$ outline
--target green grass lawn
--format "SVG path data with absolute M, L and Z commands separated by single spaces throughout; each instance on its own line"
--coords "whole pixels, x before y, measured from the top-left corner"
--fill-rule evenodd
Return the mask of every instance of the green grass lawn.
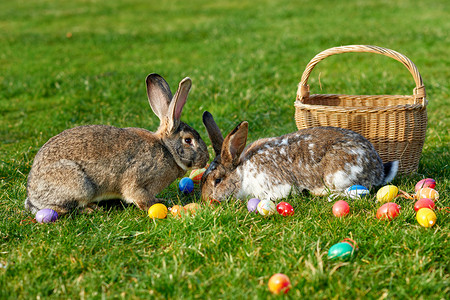
M 0 299 L 150 298 L 251 299 L 276 298 L 268 292 L 267 283 L 272 274 L 282 272 L 290 277 L 293 287 L 286 298 L 445 299 L 450 293 L 450 213 L 443 208 L 450 206 L 449 130 L 450 126 L 449 91 L 450 6 L 447 1 L 358 1 L 248 1 L 151 1 L 133 0 L 89 1 L 11 0 L 0 3 Z M 226 203 L 217 208 L 206 207 L 194 216 L 153 221 L 134 206 L 112 205 L 90 215 L 70 215 L 50 224 L 39 225 L 31 222 L 32 215 L 24 211 L 27 175 L 36 152 L 51 137 L 65 129 L 86 124 L 108 124 L 120 127 L 140 127 L 155 130 L 160 122 L 147 104 L 144 80 L 147 74 L 155 72 L 166 78 L 173 90 L 183 77 L 192 77 L 193 85 L 182 119 L 196 129 L 210 146 L 201 118 L 203 110 L 210 111 L 223 131 L 227 132 L 244 119 L 250 122 L 249 141 L 295 131 L 294 104 L 298 82 L 306 65 L 313 56 L 327 48 L 351 44 L 372 44 L 396 50 L 406 55 L 418 66 L 424 80 L 429 102 L 427 135 L 417 175 L 396 178 L 394 184 L 410 193 L 419 179 L 432 176 L 438 182 L 437 223 L 433 228 L 423 228 L 416 222 L 412 201 L 397 199 L 402 208 L 401 215 L 390 223 L 374 218 L 379 204 L 374 202 L 375 189 L 370 199 L 351 202 L 352 215 L 342 219 L 335 218 L 325 197 L 297 196 L 287 199 L 297 211 L 293 217 L 274 216 L 267 218 L 247 213 L 245 202 Z M 377 94 L 411 94 L 415 83 L 403 65 L 389 58 L 372 54 L 346 54 L 327 58 L 315 68 L 309 81 L 312 93 Z M 358 241 L 360 252 L 350 262 L 328 261 L 327 250 L 346 236 Z M 173 203 L 200 201 L 198 192 L 190 196 L 180 195 L 175 182 L 160 195 Z

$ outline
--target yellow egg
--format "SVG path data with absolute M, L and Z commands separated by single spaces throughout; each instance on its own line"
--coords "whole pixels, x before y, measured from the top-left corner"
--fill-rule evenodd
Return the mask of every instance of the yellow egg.
M 149 217 L 153 219 L 157 218 L 158 219 L 162 219 L 166 218 L 168 211 L 167 207 L 164 204 L 158 203 L 153 205 L 149 208 L 148 213 Z
M 390 202 L 392 200 L 398 195 L 398 189 L 396 186 L 392 185 L 388 185 L 379 189 L 376 196 L 377 200 L 382 203 Z
M 432 209 L 426 208 L 420 208 L 416 215 L 416 218 L 419 224 L 424 227 L 432 227 L 436 222 L 436 216 Z
M 431 188 L 427 187 L 423 188 L 421 188 L 416 194 L 416 199 L 428 198 L 434 201 L 439 199 L 439 193 L 435 190 Z

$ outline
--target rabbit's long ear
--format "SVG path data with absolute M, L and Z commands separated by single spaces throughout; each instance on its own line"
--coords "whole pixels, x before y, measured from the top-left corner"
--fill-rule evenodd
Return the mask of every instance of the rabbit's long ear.
M 206 129 L 214 150 L 216 156 L 220 156 L 221 152 L 224 139 L 222 134 L 213 117 L 212 114 L 207 111 L 206 110 L 203 114 L 203 122 Z
M 168 117 L 176 121 L 179 121 L 181 116 L 182 110 L 187 100 L 188 95 L 192 84 L 191 80 L 189 77 L 185 77 L 179 84 L 178 90 L 177 91 L 170 104 L 168 113 Z
M 146 80 L 147 92 L 149 103 L 153 111 L 158 117 L 162 121 L 166 116 L 170 106 L 172 98 L 172 94 L 169 86 L 167 82 L 159 74 L 152 73 L 147 76 Z
M 248 134 L 248 122 L 243 121 L 224 139 L 222 148 L 221 153 L 221 161 L 223 165 L 227 165 L 231 164 L 233 166 L 237 166 L 239 163 L 240 156 L 245 148 Z

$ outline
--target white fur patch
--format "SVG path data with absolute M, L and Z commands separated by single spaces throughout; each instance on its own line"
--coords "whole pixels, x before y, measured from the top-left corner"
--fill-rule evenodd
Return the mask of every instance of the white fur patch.
M 280 145 L 288 145 L 288 138 L 284 138 L 279 144 Z
M 328 175 L 326 178 L 326 182 L 327 182 L 331 184 L 336 188 L 334 189 L 343 190 L 352 185 L 352 183 L 349 177 L 345 171 L 340 170 L 332 174 Z
M 363 168 L 362 167 L 357 165 L 354 165 L 350 167 L 350 174 L 348 175 L 351 181 L 356 181 L 359 177 L 359 175 L 363 172 Z
M 363 171 L 362 167 L 358 165 L 354 165 L 346 164 L 344 169 L 347 171 L 340 170 L 332 174 L 331 174 L 326 177 L 326 182 L 334 186 L 335 190 L 344 190 L 349 187 L 357 183 L 358 179 Z
M 281 198 L 287 197 L 291 191 L 292 186 L 289 184 L 274 183 L 269 173 L 263 172 L 258 172 L 256 166 L 250 162 L 246 162 L 238 171 L 238 175 L 242 178 L 241 189 L 235 197 L 240 198 L 251 196 L 257 197 L 261 200 L 273 200 Z

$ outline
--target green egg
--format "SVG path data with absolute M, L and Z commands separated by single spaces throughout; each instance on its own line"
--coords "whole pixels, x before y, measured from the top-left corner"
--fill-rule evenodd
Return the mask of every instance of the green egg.
M 355 251 L 352 246 L 348 243 L 344 242 L 341 242 L 334 245 L 329 249 L 328 254 L 328 259 L 332 260 L 335 259 L 347 260 L 350 259 Z

